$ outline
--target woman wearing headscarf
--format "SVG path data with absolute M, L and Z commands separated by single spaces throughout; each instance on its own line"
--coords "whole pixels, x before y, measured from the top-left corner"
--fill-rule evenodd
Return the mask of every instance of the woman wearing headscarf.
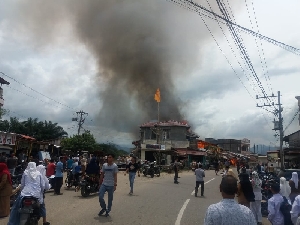
M 289 196 L 291 201 L 291 203 L 293 203 L 296 197 L 296 196 L 300 194 L 300 183 L 298 177 L 298 173 L 293 171 L 291 180 L 289 180 L 289 184 L 291 188 L 291 192 Z
M 12 182 L 10 173 L 6 164 L 4 163 L 0 163 L 0 218 L 2 217 L 6 217 L 9 215 L 10 211 L 10 197 L 12 193 Z
M 22 198 L 25 196 L 32 196 L 38 199 L 40 204 L 43 204 L 43 198 L 41 198 L 41 193 L 44 191 L 45 187 L 45 182 L 41 175 L 41 174 L 36 168 L 36 163 L 34 162 L 29 162 L 22 176 L 21 183 L 21 192 L 19 196 L 16 200 L 11 210 L 9 221 L 7 225 L 15 225 L 20 223 L 20 216 L 19 209 L 21 205 Z
M 227 170 L 229 171 L 225 174 L 228 175 L 230 175 L 234 177 L 234 179 L 235 177 L 238 182 L 238 177 L 237 176 L 233 171 L 231 168 Z
M 286 197 L 288 201 L 290 201 L 290 197 L 289 196 L 291 193 L 291 188 L 289 184 L 284 177 L 281 177 L 280 180 L 280 194 L 285 197 Z
M 45 198 L 44 191 L 45 191 L 49 190 L 50 188 L 49 181 L 47 177 L 46 176 L 46 171 L 45 166 L 41 165 L 37 166 L 37 172 L 38 170 L 41 174 L 42 178 L 43 179 L 45 183 L 45 188 L 43 192 L 42 190 L 41 195 L 41 197 L 40 197 L 43 201 L 42 205 L 41 203 L 40 206 L 40 214 L 42 218 L 43 216 L 43 225 L 51 225 L 49 224 L 51 223 L 47 222 L 46 215 L 46 211 L 44 199 Z
M 251 180 L 254 196 L 255 194 L 255 200 L 254 202 L 250 202 L 250 208 L 253 213 L 255 218 L 257 222 L 257 224 L 262 224 L 261 204 L 262 197 L 261 188 L 262 184 L 262 180 L 260 179 L 258 174 L 257 172 L 253 172 L 252 175 L 252 180 Z
M 254 202 L 255 200 L 255 194 L 254 196 L 252 185 L 250 181 L 249 176 L 247 173 L 242 173 L 239 175 L 240 181 L 238 184 L 238 190 L 237 194 L 238 198 L 238 203 L 247 207 L 250 208 L 250 202 Z

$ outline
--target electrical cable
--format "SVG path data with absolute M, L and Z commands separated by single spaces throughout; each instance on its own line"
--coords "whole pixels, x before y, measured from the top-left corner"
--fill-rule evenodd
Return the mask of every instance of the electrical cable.
M 43 97 L 47 98 L 52 101 L 56 102 L 56 103 L 66 107 L 68 108 L 76 111 L 77 110 L 73 108 L 54 99 L 47 96 L 41 93 L 26 85 L 20 82 L 14 78 L 9 76 L 2 72 L 0 72 L 3 75 L 11 79 L 17 83 L 25 87 L 38 94 L 43 96 Z

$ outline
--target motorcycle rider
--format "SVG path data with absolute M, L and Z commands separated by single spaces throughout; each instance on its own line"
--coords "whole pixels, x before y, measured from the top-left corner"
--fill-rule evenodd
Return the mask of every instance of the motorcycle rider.
M 95 178 L 95 182 L 99 182 L 99 176 L 100 166 L 97 164 L 96 159 L 94 156 L 90 161 L 91 162 L 87 164 L 86 170 L 86 174 L 90 176 L 90 177 L 94 177 Z
M 36 168 L 36 163 L 34 162 L 29 162 L 23 174 L 21 181 L 21 192 L 19 196 L 16 200 L 11 210 L 9 221 L 7 225 L 18 225 L 20 222 L 20 216 L 19 209 L 21 205 L 22 198 L 25 196 L 31 196 L 36 198 L 39 200 L 40 204 L 43 204 L 43 200 L 41 197 L 41 193 L 44 191 L 45 187 L 45 182 L 41 174 Z
M 45 188 L 43 192 L 41 192 L 41 197 L 40 197 L 43 201 L 42 205 L 41 203 L 40 206 L 40 212 L 42 218 L 43 216 L 43 225 L 51 225 L 49 224 L 51 223 L 47 222 L 46 215 L 46 211 L 44 199 L 45 198 L 44 191 L 46 191 L 50 189 L 49 181 L 45 174 L 46 174 L 45 166 L 41 165 L 40 165 L 38 166 L 37 167 L 37 171 L 39 171 L 40 172 L 45 183 Z

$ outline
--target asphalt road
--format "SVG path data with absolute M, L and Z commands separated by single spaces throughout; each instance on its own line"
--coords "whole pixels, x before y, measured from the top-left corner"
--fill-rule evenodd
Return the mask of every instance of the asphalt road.
M 98 194 L 94 194 L 86 198 L 81 197 L 80 192 L 75 192 L 73 188 L 67 190 L 64 185 L 62 189 L 63 195 L 59 196 L 54 195 L 52 191 L 47 192 L 45 197 L 48 221 L 53 225 L 85 225 L 104 224 L 108 225 L 113 224 L 121 225 L 125 224 L 138 225 L 186 225 L 203 224 L 205 213 L 209 205 L 217 202 L 221 200 L 221 195 L 219 191 L 219 185 L 221 180 L 221 176 L 216 176 L 212 170 L 206 172 L 204 197 L 195 197 L 193 194 L 195 183 L 195 176 L 191 171 L 179 173 L 180 179 L 180 184 L 173 184 L 173 174 L 162 174 L 161 177 L 136 177 L 134 193 L 131 197 L 129 194 L 129 188 L 128 175 L 124 176 L 124 172 L 119 172 L 118 177 L 118 186 L 114 196 L 112 210 L 109 217 L 101 216 L 97 215 L 100 209 L 98 198 Z M 8 218 L 0 219 L 0 225 L 6 225 Z M 263 224 L 271 224 L 264 219 Z M 41 220 L 38 224 L 42 224 Z

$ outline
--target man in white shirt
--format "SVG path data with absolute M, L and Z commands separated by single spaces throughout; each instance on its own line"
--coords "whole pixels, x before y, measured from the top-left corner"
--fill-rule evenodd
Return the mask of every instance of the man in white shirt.
M 269 210 L 268 219 L 272 225 L 284 225 L 284 217 L 280 210 L 280 206 L 284 199 L 283 199 L 282 195 L 279 194 L 280 190 L 280 185 L 278 184 L 274 184 L 271 186 L 271 190 L 273 194 L 273 195 L 268 201 L 268 212 Z
M 251 210 L 245 206 L 238 204 L 234 199 L 237 192 L 237 182 L 235 178 L 230 175 L 226 175 L 228 176 L 223 177 L 220 186 L 220 191 L 222 194 L 223 199 L 218 203 L 210 205 L 207 210 L 204 221 L 204 225 L 258 225 Z

